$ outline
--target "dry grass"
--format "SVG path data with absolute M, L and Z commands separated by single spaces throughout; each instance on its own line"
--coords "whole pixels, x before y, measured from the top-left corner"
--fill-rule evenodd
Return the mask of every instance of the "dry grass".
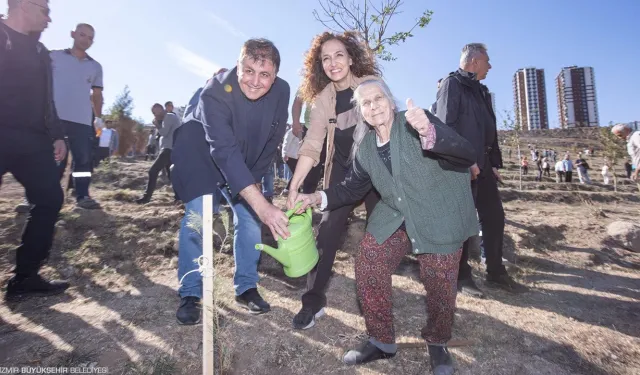
M 482 266 L 474 262 L 474 274 L 489 298 L 480 300 L 459 296 L 454 333 L 456 340 L 470 340 L 472 345 L 453 348 L 458 374 L 608 374 L 631 375 L 640 373 L 640 275 L 640 255 L 601 245 L 609 221 L 637 219 L 640 205 L 632 196 L 633 185 L 620 185 L 622 192 L 614 195 L 604 186 L 559 186 L 546 178 L 542 183 L 525 180 L 522 192 L 514 191 L 510 182 L 503 190 L 507 220 L 505 243 L 514 277 L 531 288 L 531 292 L 517 296 L 485 288 Z M 52 253 L 44 275 L 68 277 L 74 286 L 63 296 L 28 301 L 10 306 L 0 302 L 0 363 L 12 365 L 56 364 L 99 364 L 118 374 L 196 374 L 201 372 L 202 326 L 185 327 L 175 324 L 176 295 L 177 233 L 184 209 L 173 204 L 171 189 L 160 188 L 151 204 L 140 206 L 132 203 L 144 187 L 148 162 L 115 162 L 98 168 L 92 193 L 105 207 L 100 213 L 67 208 L 62 212 Z M 359 344 L 367 336 L 356 300 L 352 257 L 365 225 L 359 211 L 351 221 L 343 250 L 338 254 L 328 292 L 328 312 L 313 329 L 302 332 L 291 329 L 291 319 L 300 307 L 300 298 L 305 288 L 305 279 L 287 279 L 278 263 L 263 255 L 259 268 L 262 277 L 259 289 L 273 310 L 264 316 L 250 316 L 233 304 L 232 222 L 227 210 L 214 220 L 216 252 L 215 305 L 216 366 L 225 374 L 429 374 L 428 357 L 422 348 L 403 348 L 395 359 L 354 369 L 341 365 L 342 352 Z M 396 332 L 400 343 L 417 343 L 425 320 L 423 288 L 419 280 L 415 259 L 407 257 L 393 277 Z M 0 271 L 8 276 L 24 219 L 11 211 L 21 197 L 21 190 L 5 177 L 0 205 Z M 513 168 L 505 173 L 506 180 L 513 180 Z M 275 203 L 283 205 L 285 199 L 279 196 Z M 265 234 L 264 242 L 273 241 Z

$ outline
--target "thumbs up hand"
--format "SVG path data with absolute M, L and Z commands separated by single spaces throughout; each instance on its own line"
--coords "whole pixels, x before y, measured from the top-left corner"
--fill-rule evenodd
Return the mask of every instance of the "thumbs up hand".
M 421 136 L 426 137 L 431 129 L 432 125 L 429 120 L 425 112 L 422 108 L 415 106 L 412 99 L 407 99 L 406 103 L 407 107 L 407 111 L 405 114 L 407 121 Z

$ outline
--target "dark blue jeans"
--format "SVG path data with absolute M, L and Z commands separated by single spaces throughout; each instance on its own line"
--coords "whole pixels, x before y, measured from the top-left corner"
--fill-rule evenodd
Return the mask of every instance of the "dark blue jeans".
M 93 154 L 93 145 L 95 137 L 93 126 L 86 125 L 62 120 L 67 141 L 67 147 L 73 157 L 72 164 L 72 175 L 76 196 L 78 200 L 85 197 L 89 197 L 89 186 L 91 181 Z M 66 160 L 59 165 L 61 169 L 60 174 L 62 175 L 66 166 Z

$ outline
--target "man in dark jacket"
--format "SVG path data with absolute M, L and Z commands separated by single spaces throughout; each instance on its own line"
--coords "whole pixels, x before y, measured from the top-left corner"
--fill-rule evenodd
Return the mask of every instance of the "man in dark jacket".
M 496 119 L 487 87 L 480 83 L 486 76 L 491 67 L 486 47 L 478 43 L 470 43 L 463 48 L 460 63 L 460 69 L 452 73 L 442 81 L 437 96 L 437 117 L 450 126 L 474 145 L 477 163 L 471 167 L 472 189 L 483 233 L 483 242 L 486 256 L 487 276 L 487 285 L 500 287 L 509 291 L 517 291 L 522 287 L 509 277 L 502 263 L 504 224 L 505 216 L 497 185 L 502 180 L 497 168 L 502 168 L 502 158 L 498 143 Z M 462 255 L 458 278 L 458 288 L 462 293 L 482 298 L 483 294 L 472 279 L 471 268 L 468 263 L 469 253 L 469 241 L 466 241 Z
M 206 84 L 194 109 L 186 118 L 192 118 L 176 132 L 172 158 L 175 168 L 172 177 L 173 186 L 185 204 L 186 213 L 180 229 L 178 277 L 181 283 L 179 291 L 181 302 L 176 315 L 180 324 L 196 324 L 201 320 L 198 304 L 202 296 L 202 277 L 196 273 L 188 273 L 199 268 L 193 261 L 203 255 L 202 238 L 198 230 L 194 230 L 193 214 L 203 215 L 203 197 L 219 189 L 233 210 L 235 231 L 234 244 L 234 286 L 237 304 L 255 314 L 267 313 L 270 308 L 257 291 L 258 275 L 257 269 L 260 253 L 254 248 L 261 240 L 261 222 L 270 228 L 273 236 L 288 237 L 288 220 L 283 211 L 268 202 L 263 196 L 258 184 L 272 162 L 278 146 L 283 138 L 287 125 L 290 90 L 288 83 L 277 77 L 280 60 L 279 52 L 272 42 L 264 39 L 251 39 L 244 43 L 236 68 L 216 76 Z
M 53 241 L 55 223 L 63 202 L 63 195 L 55 161 L 61 161 L 66 153 L 63 132 L 54 107 L 50 58 L 49 52 L 38 40 L 38 36 L 50 23 L 48 0 L 17 1 L 8 0 L 8 18 L 0 21 L 0 114 L 0 178 L 9 171 L 25 187 L 27 197 L 32 204 L 20 245 L 17 250 L 15 274 L 9 281 L 6 293 L 6 300 L 17 300 L 24 296 L 38 296 L 62 293 L 69 287 L 68 283 L 59 281 L 47 281 L 37 274 L 41 266 L 47 258 Z

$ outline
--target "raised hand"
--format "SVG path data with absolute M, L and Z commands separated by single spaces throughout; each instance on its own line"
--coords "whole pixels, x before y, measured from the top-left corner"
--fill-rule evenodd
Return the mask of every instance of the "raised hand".
M 425 112 L 422 108 L 415 106 L 412 99 L 407 99 L 406 103 L 407 107 L 407 110 L 405 114 L 408 123 L 422 136 L 427 136 L 430 129 L 431 124 Z

